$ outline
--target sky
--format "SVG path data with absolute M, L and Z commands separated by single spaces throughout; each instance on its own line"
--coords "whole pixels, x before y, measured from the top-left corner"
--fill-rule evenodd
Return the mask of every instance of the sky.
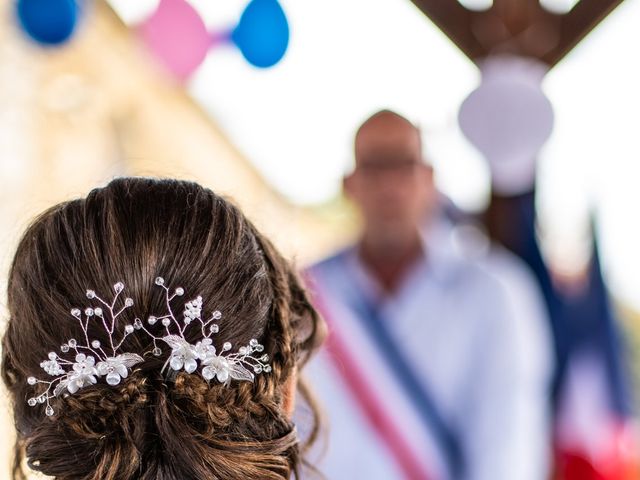
M 456 122 L 459 105 L 481 80 L 477 68 L 408 0 L 280 0 L 290 22 L 291 44 L 283 60 L 274 68 L 263 70 L 252 68 L 232 46 L 215 47 L 185 87 L 272 185 L 295 203 L 312 205 L 327 201 L 339 193 L 341 178 L 352 162 L 352 136 L 359 123 L 381 107 L 394 109 L 421 125 L 427 155 L 436 168 L 438 187 L 463 208 L 480 210 L 487 200 L 490 179 L 483 159 L 463 137 Z M 555 110 L 555 130 L 539 157 L 538 200 L 541 233 L 547 254 L 555 258 L 578 258 L 587 246 L 584 239 L 590 216 L 595 216 L 606 275 L 616 295 L 640 309 L 640 219 L 635 211 L 640 202 L 640 135 L 636 132 L 640 110 L 640 61 L 636 51 L 640 41 L 640 0 L 626 0 L 562 62 L 549 72 L 542 86 Z M 236 23 L 248 0 L 191 0 L 212 31 L 225 30 Z M 109 0 L 122 17 L 133 25 L 154 9 L 158 0 Z M 576 0 L 544 0 L 545 4 L 569 9 Z M 483 4 L 488 0 L 463 0 L 465 4 Z

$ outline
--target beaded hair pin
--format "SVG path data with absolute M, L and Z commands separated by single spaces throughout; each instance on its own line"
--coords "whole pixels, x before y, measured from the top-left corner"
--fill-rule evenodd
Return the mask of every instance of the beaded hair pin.
M 163 353 L 157 342 L 162 342 L 172 350 L 162 369 L 162 373 L 168 368 L 176 372 L 183 370 L 191 375 L 200 368 L 200 375 L 207 381 L 215 380 L 226 385 L 232 380 L 253 382 L 256 374 L 271 372 L 268 355 L 263 353 L 264 347 L 254 339 L 234 352 L 231 342 L 225 342 L 218 353 L 211 337 L 219 332 L 219 325 L 215 322 L 223 316 L 216 309 L 207 320 L 202 320 L 202 296 L 185 303 L 181 321 L 173 314 L 170 301 L 185 294 L 181 286 L 171 292 L 162 277 L 157 277 L 154 283 L 164 289 L 167 312 L 160 316 L 150 316 L 147 320 L 148 327 L 137 317 L 132 324 L 126 324 L 117 342 L 118 319 L 125 310 L 134 306 L 133 298 L 125 298 L 120 308 L 115 307 L 125 286 L 121 281 L 112 286 L 116 294 L 110 304 L 91 290 L 87 290 L 86 295 L 88 299 L 98 303 L 84 309 L 74 308 L 69 312 L 79 323 L 83 333 L 83 340 L 70 339 L 60 347 L 61 355 L 52 351 L 40 366 L 53 380 L 44 380 L 31 376 L 27 378 L 28 385 L 45 384 L 47 390 L 27 400 L 28 405 L 33 406 L 46 403 L 45 414 L 51 417 L 55 412 L 51 404 L 51 399 L 63 395 L 72 395 L 81 389 L 96 384 L 102 377 L 109 386 L 115 386 L 128 376 L 134 366 L 144 362 L 143 356 L 132 352 L 121 352 L 120 348 L 128 336 L 140 329 L 152 338 L 154 346 L 150 353 L 159 357 Z M 89 338 L 89 322 L 98 322 L 108 335 L 108 345 L 102 345 L 99 340 Z M 193 345 L 186 340 L 185 333 L 192 325 L 199 326 L 202 337 Z M 164 328 L 164 335 L 154 335 L 150 330 L 159 321 Z

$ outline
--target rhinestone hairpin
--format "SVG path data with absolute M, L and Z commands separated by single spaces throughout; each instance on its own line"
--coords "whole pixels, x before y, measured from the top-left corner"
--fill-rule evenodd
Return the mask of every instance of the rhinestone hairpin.
M 155 336 L 147 328 L 140 324 L 141 328 L 152 338 L 154 343 L 153 354 L 159 356 L 163 353 L 157 342 L 161 341 L 172 349 L 162 369 L 163 373 L 167 366 L 176 372 L 183 370 L 191 374 L 201 367 L 200 374 L 208 381 L 214 379 L 227 385 L 231 380 L 254 381 L 255 374 L 270 372 L 269 357 L 264 351 L 264 347 L 255 339 L 250 340 L 249 344 L 238 348 L 237 352 L 231 353 L 233 346 L 229 341 L 222 345 L 221 351 L 217 352 L 211 337 L 219 332 L 220 328 L 216 322 L 222 318 L 222 312 L 215 310 L 207 320 L 202 319 L 202 296 L 185 303 L 182 321 L 178 320 L 171 308 L 171 302 L 175 297 L 184 296 L 184 288 L 178 287 L 173 292 L 166 286 L 163 277 L 157 277 L 154 283 L 164 289 L 166 302 L 167 312 L 160 316 L 150 316 L 147 320 L 148 325 L 152 326 L 159 322 L 165 327 L 166 336 Z M 202 338 L 194 344 L 188 343 L 184 333 L 192 326 L 199 326 Z
M 126 378 L 133 366 L 144 360 L 140 355 L 128 352 L 118 352 L 124 340 L 138 328 L 136 325 L 126 325 L 119 341 L 115 339 L 116 324 L 120 315 L 135 304 L 131 298 L 125 298 L 121 307 L 116 310 L 117 301 L 125 287 L 121 281 L 112 286 L 115 292 L 112 302 L 108 303 L 96 294 L 95 290 L 87 290 L 86 295 L 88 299 L 98 301 L 103 306 L 88 306 L 83 311 L 79 308 L 74 308 L 69 312 L 80 324 L 83 334 L 83 340 L 70 339 L 60 347 L 61 355 L 53 351 L 48 354 L 48 359 L 39 364 L 49 376 L 56 377 L 52 380 L 44 380 L 31 376 L 27 378 L 28 385 L 44 384 L 48 386 L 43 393 L 28 399 L 27 403 L 31 406 L 46 403 L 45 414 L 51 417 L 55 412 L 49 400 L 62 394 L 73 394 L 83 388 L 97 383 L 98 378 L 104 377 L 107 383 L 112 386 L 118 385 L 122 378 Z M 91 321 L 101 323 L 108 336 L 108 345 L 103 346 L 99 340 L 88 338 L 88 326 Z M 68 359 L 74 351 L 73 360 Z
M 223 316 L 216 309 L 206 321 L 202 319 L 202 297 L 198 296 L 184 305 L 183 318 L 180 322 L 172 312 L 171 303 L 175 298 L 184 295 L 184 289 L 180 286 L 172 292 L 167 288 L 162 277 L 157 277 L 154 283 L 164 289 L 167 312 L 161 316 L 151 316 L 146 320 L 150 328 L 160 321 L 167 335 L 155 336 L 138 317 L 130 324 L 126 325 L 119 341 L 115 339 L 117 319 L 127 308 L 133 307 L 134 301 L 130 297 L 125 298 L 122 307 L 116 310 L 116 304 L 125 287 L 121 281 L 112 286 L 116 294 L 110 304 L 98 296 L 94 290 L 87 290 L 86 295 L 88 299 L 99 302 L 102 306 L 89 306 L 84 309 L 74 308 L 69 312 L 80 324 L 85 340 L 70 339 L 59 348 L 64 355 L 50 352 L 47 359 L 39 364 L 54 380 L 44 380 L 31 376 L 27 378 L 28 385 L 45 384 L 48 388 L 42 393 L 27 400 L 30 407 L 46 403 L 45 414 L 51 416 L 55 413 L 50 400 L 61 395 L 75 394 L 80 389 L 96 384 L 99 378 L 104 377 L 108 385 L 115 386 L 128 376 L 133 366 L 144 361 L 143 357 L 135 353 L 119 351 L 125 339 L 137 330 L 142 330 L 153 339 L 154 347 L 151 352 L 155 357 L 163 354 L 157 342 L 162 342 L 172 349 L 161 371 L 169 367 L 176 372 L 183 370 L 191 375 L 201 366 L 200 374 L 208 381 L 215 379 L 226 385 L 232 380 L 253 382 L 256 374 L 271 372 L 269 357 L 264 351 L 264 347 L 255 338 L 232 354 L 232 343 L 226 341 L 218 354 L 211 337 L 219 332 L 219 325 L 215 322 Z M 103 346 L 99 340 L 89 338 L 88 327 L 91 320 L 100 322 L 108 336 L 108 345 Z M 192 325 L 199 325 L 202 336 L 195 344 L 188 343 L 184 333 Z M 76 353 L 72 360 L 67 358 L 72 350 Z

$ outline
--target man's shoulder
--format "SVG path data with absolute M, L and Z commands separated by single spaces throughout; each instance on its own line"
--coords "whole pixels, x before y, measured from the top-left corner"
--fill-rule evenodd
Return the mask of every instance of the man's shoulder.
M 466 252 L 455 251 L 439 259 L 437 267 L 446 273 L 443 277 L 447 283 L 451 282 L 453 285 L 472 290 L 476 288 L 486 289 L 496 287 L 498 282 L 495 277 L 486 267 L 486 256 L 475 254 L 471 255 Z
M 467 263 L 469 271 L 473 271 L 476 279 L 490 287 L 495 289 L 504 290 L 510 293 L 524 293 L 529 296 L 540 296 L 541 294 L 539 286 L 533 273 L 530 268 L 523 260 L 499 245 L 492 244 L 486 253 L 468 261 Z
M 331 255 L 320 260 L 312 264 L 305 269 L 306 273 L 315 276 L 340 269 L 344 268 L 347 260 L 354 250 L 354 246 L 349 246 L 339 250 Z

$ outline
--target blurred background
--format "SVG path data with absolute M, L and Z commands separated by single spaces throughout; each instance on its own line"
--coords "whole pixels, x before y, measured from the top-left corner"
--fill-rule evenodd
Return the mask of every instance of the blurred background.
M 625 359 L 635 391 L 640 384 L 640 227 L 636 209 L 640 202 L 640 136 L 636 131 L 640 109 L 640 62 L 636 51 L 640 41 L 640 0 L 613 2 L 587 20 L 566 53 L 551 61 L 541 51 L 534 74 L 553 109 L 552 133 L 527 151 L 510 146 L 521 164 L 508 168 L 502 183 L 482 140 L 463 130 L 465 119 L 461 105 L 494 71 L 454 43 L 455 22 L 445 14 L 432 21 L 416 0 L 325 0 L 321 2 L 238 0 L 42 0 L 20 1 L 0 0 L 0 279 L 3 305 L 6 273 L 20 235 L 34 215 L 57 202 L 77 197 L 121 174 L 189 178 L 230 196 L 299 266 L 305 266 L 354 239 L 359 219 L 341 193 L 341 180 L 353 162 L 352 140 L 356 127 L 379 108 L 392 108 L 420 125 L 427 157 L 435 167 L 437 187 L 464 213 L 477 217 L 492 204 L 492 196 L 519 194 L 535 183 L 536 235 L 546 264 L 557 282 L 572 284 L 587 271 L 597 242 L 600 264 L 626 349 Z M 558 16 L 568 14 L 585 0 L 540 0 L 545 10 Z M 468 12 L 485 13 L 492 5 L 491 0 L 450 0 Z M 8 407 L 1 404 L 2 440 L 13 435 Z M 539 127 L 527 123 L 526 105 L 515 110 L 522 123 L 513 136 Z M 11 441 L 3 442 L 0 452 L 1 479 L 9 462 Z M 499 25 L 488 23 L 487 42 L 499 43 Z M 531 34 L 535 45 L 554 36 L 546 31 Z M 527 177 L 533 158 L 538 160 L 533 179 Z M 499 54 L 521 53 L 509 48 Z

